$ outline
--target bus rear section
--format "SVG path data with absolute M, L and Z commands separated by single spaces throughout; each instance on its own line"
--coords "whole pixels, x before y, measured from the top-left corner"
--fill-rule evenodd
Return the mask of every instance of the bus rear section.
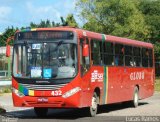
M 91 52 L 91 78 L 91 82 L 94 83 L 102 83 L 102 89 L 100 86 L 101 91 L 100 96 L 100 104 L 109 104 L 113 103 L 130 101 L 134 107 L 138 107 L 138 100 L 146 98 L 152 96 L 154 92 L 154 81 L 155 77 L 154 54 L 153 45 L 149 43 L 140 42 L 140 41 L 133 40 L 107 35 L 101 35 L 101 39 L 100 37 L 96 39 L 92 37 L 92 33 L 90 38 Z

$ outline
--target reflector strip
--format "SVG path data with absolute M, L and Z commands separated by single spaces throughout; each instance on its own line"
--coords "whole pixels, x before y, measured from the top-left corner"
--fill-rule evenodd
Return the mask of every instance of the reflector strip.
M 105 104 L 109 103 L 108 102 L 108 67 L 106 67 L 106 93 Z
M 103 94 L 104 92 L 103 97 L 103 104 L 107 103 L 106 102 L 106 67 L 104 67 L 104 72 L 103 85 L 104 86 L 103 89 Z
M 31 31 L 36 31 L 37 29 L 36 28 L 32 28 Z
M 23 93 L 23 87 L 20 83 L 18 86 L 18 90 L 22 93 Z
M 33 90 L 29 90 L 29 96 L 34 96 L 34 91 Z

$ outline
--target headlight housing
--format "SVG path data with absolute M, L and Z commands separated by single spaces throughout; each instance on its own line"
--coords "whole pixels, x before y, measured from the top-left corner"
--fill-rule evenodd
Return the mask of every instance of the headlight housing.
M 76 87 L 68 91 L 62 95 L 63 98 L 67 98 L 73 95 L 81 90 L 81 88 L 80 87 Z
M 12 92 L 16 94 L 16 95 L 20 97 L 24 97 L 25 95 L 16 89 L 12 87 Z

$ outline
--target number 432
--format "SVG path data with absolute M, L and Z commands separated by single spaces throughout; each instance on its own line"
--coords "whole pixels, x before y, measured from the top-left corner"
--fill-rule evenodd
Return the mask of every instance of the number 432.
M 62 91 L 60 90 L 55 90 L 57 91 L 52 91 L 51 95 L 56 96 L 61 96 L 62 95 Z

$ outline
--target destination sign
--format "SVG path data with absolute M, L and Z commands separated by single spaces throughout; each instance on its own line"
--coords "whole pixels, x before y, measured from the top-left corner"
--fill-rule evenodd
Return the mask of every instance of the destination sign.
M 29 32 L 20 32 L 16 34 L 15 39 L 18 40 L 29 40 L 27 39 L 32 40 L 42 40 L 46 39 L 44 40 L 53 39 L 73 39 L 73 32 L 65 31 L 31 31 Z

